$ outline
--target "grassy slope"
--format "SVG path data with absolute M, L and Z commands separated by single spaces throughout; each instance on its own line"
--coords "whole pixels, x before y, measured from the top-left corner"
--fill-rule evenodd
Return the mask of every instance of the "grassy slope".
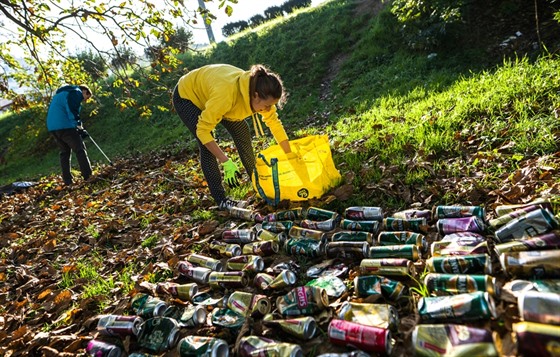
M 169 88 L 167 95 L 155 97 L 142 94 L 145 88 L 131 89 L 132 97 L 155 110 L 150 118 L 142 118 L 134 108 L 118 112 L 110 98 L 100 98 L 99 114 L 85 123 L 93 136 L 109 156 L 134 156 L 175 143 L 192 140 L 170 107 L 169 95 L 178 78 L 187 70 L 208 63 L 229 63 L 245 68 L 254 63 L 264 63 L 281 75 L 290 93 L 289 102 L 280 114 L 292 138 L 311 133 L 326 132 L 333 138 L 335 160 L 356 187 L 380 185 L 389 174 L 401 185 L 423 191 L 422 185 L 439 179 L 452 178 L 483 172 L 490 190 L 496 184 L 492 180 L 521 160 L 557 151 L 558 129 L 557 111 L 559 100 L 558 57 L 545 57 L 539 60 L 493 61 L 484 55 L 483 49 L 455 48 L 431 58 L 425 53 L 413 53 L 405 49 L 398 35 L 398 24 L 386 9 L 375 17 L 362 6 L 358 12 L 354 1 L 335 1 L 285 19 L 281 19 L 216 46 L 212 51 L 183 56 L 184 68 L 166 76 L 159 84 Z M 0 131 L 3 135 L 14 121 L 30 123 L 41 130 L 27 130 L 23 124 L 9 135 L 15 139 L 0 179 L 1 183 L 33 179 L 58 171 L 56 149 L 40 124 L 44 113 L 3 118 L 0 122 Z M 506 145 L 508 151 L 482 168 L 479 162 L 473 165 L 473 156 L 479 152 L 493 152 Z M 104 159 L 93 145 L 88 146 L 93 163 L 103 163 Z M 392 200 L 397 207 L 408 204 L 399 197 L 382 195 L 377 199 Z M 355 195 L 356 202 L 371 201 L 374 191 Z M 466 200 L 452 195 L 442 200 Z

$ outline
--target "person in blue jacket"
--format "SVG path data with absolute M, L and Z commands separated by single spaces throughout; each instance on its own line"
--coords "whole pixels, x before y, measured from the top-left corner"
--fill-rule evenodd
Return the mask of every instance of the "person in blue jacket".
M 85 133 L 80 118 L 81 103 L 88 100 L 93 94 L 87 85 L 67 85 L 58 89 L 53 97 L 48 110 L 47 117 L 47 129 L 53 136 L 60 150 L 60 163 L 62 171 L 62 179 L 66 185 L 71 185 L 73 180 L 71 172 L 71 156 L 73 150 L 76 155 L 81 173 L 84 180 L 89 179 L 92 174 L 92 169 L 82 137 L 81 133 Z

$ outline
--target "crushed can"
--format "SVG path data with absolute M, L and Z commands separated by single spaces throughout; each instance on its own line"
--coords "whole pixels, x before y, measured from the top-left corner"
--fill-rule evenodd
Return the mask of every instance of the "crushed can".
M 510 277 L 523 278 L 533 278 L 535 279 L 550 278 L 560 279 L 560 250 L 544 250 L 542 251 L 526 251 L 502 253 L 499 257 L 501 266 L 506 275 Z
M 213 326 L 217 326 L 229 329 L 233 334 L 238 334 L 241 328 L 244 324 L 246 320 L 246 317 L 226 307 L 226 308 L 213 309 L 211 317 L 211 322 Z
M 374 275 L 367 275 L 365 276 L 359 276 L 355 277 L 353 282 L 355 295 L 358 297 L 367 297 L 371 295 L 376 295 L 380 294 L 388 300 L 397 301 L 402 297 L 406 287 L 403 283 L 386 277 Z
M 428 258 L 426 261 L 426 266 L 428 271 L 437 273 L 458 274 L 493 274 L 492 265 L 490 256 L 487 254 L 477 254 L 475 255 L 449 256 L 441 256 Z
M 257 240 L 262 241 L 273 241 L 279 244 L 280 245 L 284 244 L 287 238 L 287 234 L 285 232 L 275 233 L 272 232 L 264 229 L 258 229 L 256 235 L 257 233 Z
M 195 283 L 180 284 L 171 282 L 159 282 L 156 287 L 156 291 L 158 294 L 165 293 L 184 301 L 190 301 L 194 295 L 198 294 L 198 285 Z
M 529 212 L 542 208 L 538 205 L 527 205 L 529 206 L 522 207 L 516 210 L 497 217 L 488 221 L 489 226 L 495 230 L 506 224 L 512 220 L 516 218 L 521 217 Z
M 339 241 L 337 242 L 327 242 L 325 246 L 325 250 L 327 257 L 331 258 L 352 259 L 362 259 L 368 257 L 368 253 L 369 245 L 367 242 L 345 241 Z
M 517 239 L 521 239 L 533 237 L 558 228 L 559 226 L 559 222 L 549 210 L 540 208 L 527 213 L 510 221 L 495 231 L 494 235 L 497 240 L 502 243 Z
M 308 340 L 314 337 L 317 330 L 317 325 L 316 321 L 313 317 L 309 316 L 303 317 L 296 317 L 287 319 L 283 319 L 279 320 L 274 318 L 272 314 L 268 314 L 263 317 L 262 323 L 266 326 L 278 327 L 289 334 L 303 340 Z
M 410 231 L 418 233 L 424 234 L 428 233 L 429 228 L 428 223 L 426 218 L 422 217 L 416 218 L 404 219 L 392 217 L 384 218 L 382 228 L 385 231 Z
M 194 305 L 190 304 L 185 307 L 179 307 L 175 305 L 172 306 L 165 311 L 164 317 L 172 318 L 177 321 L 180 327 L 198 327 L 204 324 L 206 320 L 207 314 L 205 307 L 201 305 Z
M 431 253 L 432 257 L 444 256 L 453 255 L 469 255 L 490 254 L 487 241 L 483 237 L 483 242 L 477 243 L 473 240 L 465 242 L 465 240 L 451 241 L 436 241 L 431 244 Z
M 377 221 L 381 222 L 384 217 L 384 213 L 382 207 L 360 206 L 354 206 L 346 208 L 343 215 L 345 219 L 356 221 Z
M 371 245 L 375 244 L 374 243 L 374 234 L 369 232 L 361 231 L 354 231 L 345 230 L 336 232 L 331 235 L 330 240 L 331 242 L 347 241 L 366 242 Z
M 286 241 L 284 248 L 286 254 L 296 256 L 318 257 L 324 255 L 324 246 L 322 242 L 312 238 L 291 238 Z
M 484 221 L 486 218 L 486 212 L 484 206 L 466 206 L 456 205 L 458 206 L 450 205 L 440 205 L 434 207 L 434 212 L 433 216 L 437 219 L 448 218 L 455 218 L 476 216 L 477 217 Z
M 153 353 L 160 353 L 172 349 L 176 345 L 179 338 L 180 327 L 174 319 L 165 317 L 155 317 L 147 320 L 142 324 L 141 331 L 138 340 L 138 345 L 143 348 Z
M 272 213 L 265 216 L 264 221 L 265 222 L 291 221 L 302 219 L 304 218 L 304 213 L 302 207 L 292 208 L 294 209 L 283 210 Z
M 560 294 L 548 292 L 531 291 L 527 291 L 519 295 L 518 300 L 519 315 L 523 321 L 535 322 L 539 323 L 556 325 L 560 325 Z
M 266 289 L 280 289 L 292 286 L 296 284 L 297 278 L 296 274 L 290 270 L 283 270 L 275 276 L 267 285 Z
M 324 260 L 319 263 L 312 266 L 308 268 L 306 273 L 307 277 L 312 278 L 317 278 L 321 276 L 332 276 L 341 277 L 346 275 L 349 270 L 348 265 L 343 262 L 339 259 L 327 259 L 329 260 Z
M 417 261 L 420 257 L 419 250 L 417 246 L 413 244 L 405 244 L 401 245 L 388 245 L 368 247 L 367 257 L 372 259 L 389 258 L 403 258 L 408 259 L 412 261 Z
M 158 316 L 162 316 L 165 310 L 168 306 L 165 301 L 160 300 L 159 298 L 153 297 L 147 294 L 143 293 L 137 293 L 132 297 L 131 302 L 131 307 L 134 312 L 139 316 L 144 318 L 148 318 Z
M 371 326 L 367 326 L 352 322 L 339 319 L 332 319 L 328 326 L 328 335 L 331 342 L 335 344 L 344 346 L 351 345 L 368 352 L 383 353 L 389 355 L 391 354 L 394 344 L 391 331 L 387 329 Z
M 301 286 L 293 289 L 285 295 L 278 297 L 276 301 L 276 305 L 279 311 L 283 316 L 306 315 L 312 315 L 325 309 L 329 303 L 328 296 L 326 290 L 322 288 L 311 286 Z
M 249 281 L 247 276 L 244 271 L 228 271 L 224 272 L 212 272 L 209 277 L 209 284 L 211 288 L 216 289 L 221 289 L 242 288 L 247 286 Z
M 144 321 L 141 317 L 135 316 L 113 315 L 100 315 L 97 325 L 97 330 L 101 333 L 106 335 L 119 337 L 124 338 L 127 336 L 138 336 L 141 326 Z
M 240 291 L 235 291 L 228 297 L 227 302 L 227 307 L 232 310 L 241 315 L 246 316 L 263 316 L 269 313 L 272 306 L 271 302 L 267 296 L 259 294 L 254 294 L 246 292 Z
M 278 253 L 279 249 L 279 242 L 272 240 L 265 240 L 261 241 L 257 241 L 243 245 L 242 252 L 245 255 L 249 255 L 268 256 L 273 255 Z
M 360 263 L 360 275 L 376 275 L 399 276 L 411 276 L 415 274 L 415 268 L 413 263 L 411 260 L 402 258 L 393 258 L 371 259 L 363 259 Z
M 177 343 L 177 352 L 179 357 L 198 357 L 202 356 L 215 357 L 229 357 L 229 347 L 226 341 L 220 338 L 204 336 L 195 336 L 191 335 L 183 338 Z
M 303 357 L 303 351 L 299 345 L 290 343 L 280 342 L 267 338 L 258 336 L 247 336 L 240 339 L 238 352 L 238 356 L 243 357 L 266 356 L 298 357 Z
M 560 249 L 560 231 L 554 231 L 535 236 L 530 238 L 515 240 L 509 242 L 498 244 L 494 246 L 494 251 L 498 256 L 503 253 L 518 251 L 548 250 L 556 249 Z
M 89 341 L 86 347 L 86 352 L 89 356 L 96 357 L 119 357 L 123 355 L 123 347 L 107 342 L 95 339 Z
M 496 285 L 496 279 L 489 275 L 456 274 L 427 273 L 424 279 L 424 284 L 430 292 L 436 292 L 446 294 L 452 294 L 469 293 L 477 291 L 487 292 L 493 296 L 497 296 Z
M 242 254 L 242 250 L 240 245 L 238 244 L 227 243 L 222 241 L 213 241 L 211 242 L 210 243 L 210 249 L 217 252 L 222 256 L 229 257 L 238 256 Z
M 264 270 L 265 263 L 262 257 L 257 255 L 240 255 L 240 256 L 229 258 L 226 263 L 227 270 L 233 271 L 256 272 L 260 272 Z
M 441 235 L 447 235 L 453 233 L 462 232 L 466 232 L 483 233 L 486 227 L 484 221 L 480 218 L 476 216 L 470 216 L 468 217 L 448 218 L 444 218 L 440 219 L 436 222 L 436 226 L 438 231 Z
M 318 241 L 325 242 L 326 238 L 326 234 L 323 232 L 318 230 L 303 228 L 298 226 L 294 226 L 288 231 L 288 236 L 292 239 L 313 239 Z
M 335 298 L 335 299 L 340 297 L 347 291 L 347 287 L 343 280 L 335 276 L 323 276 L 312 280 L 307 283 L 306 286 L 312 286 L 319 287 L 325 289 L 329 298 Z
M 368 233 L 376 234 L 379 229 L 380 225 L 379 221 L 372 220 L 366 221 L 358 221 L 346 219 L 342 219 L 340 223 L 340 227 L 344 230 L 370 232 Z
M 486 292 L 476 292 L 445 296 L 429 297 L 421 297 L 418 302 L 417 310 L 420 317 L 421 321 L 464 321 L 488 320 L 491 318 L 497 318 L 496 308 L 494 299 Z
M 419 324 L 415 326 L 412 335 L 412 341 L 416 354 L 420 356 L 462 356 L 477 356 L 498 357 L 499 355 L 495 347 L 491 331 L 485 329 L 456 324 Z
M 299 221 L 299 225 L 303 228 L 320 231 L 327 232 L 331 231 L 338 227 L 339 223 L 339 220 L 335 219 L 330 219 L 323 221 L 315 221 L 307 219 L 306 219 Z
M 275 233 L 282 233 L 282 232 L 286 233 L 294 226 L 294 222 L 292 221 L 264 221 L 261 225 L 262 229 Z
M 337 312 L 338 319 L 349 321 L 363 325 L 377 327 L 394 331 L 398 331 L 399 321 L 398 313 L 396 308 L 388 304 L 379 304 L 363 303 L 344 301 Z
M 192 264 L 211 269 L 213 271 L 223 271 L 223 267 L 222 263 L 218 260 L 213 258 L 198 254 L 191 254 L 187 256 L 187 261 Z
M 542 198 L 526 203 L 518 204 L 500 205 L 494 208 L 497 217 L 502 216 L 524 207 L 531 206 L 538 206 L 544 209 L 548 209 L 548 210 L 552 211 L 552 205 L 549 199 L 540 199 Z
M 246 244 L 251 242 L 256 239 L 256 234 L 255 230 L 251 229 L 234 229 L 230 230 L 226 230 L 222 232 L 222 240 L 227 243 L 234 244 Z
M 252 210 L 244 208 L 236 207 L 231 207 L 228 209 L 230 216 L 233 218 L 237 218 L 246 221 L 251 222 L 255 221 L 255 216 L 256 218 L 257 213 Z
M 560 326 L 530 322 L 519 322 L 512 325 L 514 340 L 516 344 L 517 355 L 524 356 L 557 357 L 558 355 L 560 336 Z
M 392 214 L 392 217 L 406 220 L 420 218 L 425 218 L 428 223 L 432 220 L 432 210 L 428 209 L 407 209 L 405 210 L 396 212 Z

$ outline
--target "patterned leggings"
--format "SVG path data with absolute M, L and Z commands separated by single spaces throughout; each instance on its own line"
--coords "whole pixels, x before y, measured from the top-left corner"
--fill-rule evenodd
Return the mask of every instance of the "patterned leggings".
M 197 107 L 189 100 L 181 98 L 176 86 L 173 93 L 173 105 L 180 118 L 190 131 L 195 137 L 199 146 L 200 164 L 212 196 L 218 205 L 219 203 L 226 198 L 226 193 L 222 181 L 221 171 L 216 157 L 203 145 L 196 135 L 196 130 L 201 110 Z M 255 154 L 252 146 L 250 129 L 246 121 L 231 121 L 223 119 L 221 123 L 231 135 L 242 163 L 250 177 L 255 169 Z

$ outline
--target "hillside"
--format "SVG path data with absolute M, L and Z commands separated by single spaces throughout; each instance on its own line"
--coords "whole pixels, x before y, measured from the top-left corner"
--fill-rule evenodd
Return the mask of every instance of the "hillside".
M 283 202 L 279 207 L 268 207 L 253 191 L 245 175 L 243 187 L 229 193 L 246 200 L 262 215 L 298 207 L 319 207 L 342 215 L 349 206 L 381 207 L 386 218 L 405 209 L 431 210 L 440 205 L 478 205 L 485 208 L 485 223 L 497 217 L 496 207 L 548 199 L 551 211 L 558 217 L 560 192 L 559 167 L 560 60 L 554 52 L 537 54 L 531 52 L 531 23 L 523 25 L 529 41 L 520 44 L 519 58 L 511 48 L 496 53 L 500 43 L 512 32 L 511 23 L 492 27 L 492 35 L 479 47 L 468 47 L 465 38 L 461 48 L 439 50 L 436 56 L 406 49 L 398 34 L 398 24 L 380 0 L 334 1 L 217 45 L 215 52 L 181 57 L 185 70 L 207 62 L 229 62 L 245 68 L 252 63 L 265 63 L 281 74 L 290 92 L 288 106 L 280 113 L 292 138 L 325 132 L 331 139 L 334 159 L 344 181 L 323 197 L 300 203 Z M 100 314 L 136 315 L 131 305 L 133 296 L 143 292 L 160 298 L 177 310 L 194 305 L 190 299 L 178 299 L 160 287 L 170 283 L 193 282 L 178 271 L 178 263 L 196 252 L 227 262 L 226 257 L 209 248 L 212 241 L 221 240 L 223 231 L 255 225 L 217 210 L 209 197 L 191 138 L 173 111 L 156 111 L 146 119 L 133 110 L 117 111 L 109 98 L 102 98 L 84 108 L 87 113 L 97 104 L 100 113 L 86 121 L 88 130 L 114 163 L 110 166 L 93 145 L 87 143 L 97 176 L 90 182 L 77 181 L 73 187 L 63 186 L 59 177 L 55 150 L 45 131 L 32 131 L 16 125 L 0 126 L 0 133 L 15 138 L 2 173 L 3 190 L 9 191 L 11 181 L 33 181 L 33 187 L 16 189 L 0 198 L 0 356 L 80 356 L 94 337 L 121 346 L 131 355 L 177 356 L 175 349 L 156 352 L 145 349 L 136 337 L 114 338 L 101 335 L 95 328 Z M 420 282 L 431 254 L 426 250 L 414 264 L 417 274 L 394 278 L 406 287 L 401 299 L 392 300 L 380 293 L 358 298 L 353 280 L 360 272 L 356 256 L 337 256 L 347 269 L 337 268 L 347 290 L 329 300 L 329 305 L 313 315 L 319 331 L 311 340 L 304 340 L 276 327 L 267 326 L 259 314 L 247 318 L 239 328 L 228 328 L 211 323 L 220 304 L 203 305 L 208 317 L 200 326 L 179 328 L 178 337 L 193 335 L 218 337 L 226 341 L 231 352 L 238 351 L 241 336 L 258 335 L 301 346 L 305 357 L 327 353 L 351 353 L 355 347 L 334 345 L 328 336 L 328 326 L 344 301 L 391 304 L 398 310 L 399 322 L 394 334 L 394 356 L 412 356 L 412 330 L 421 322 L 417 306 L 426 286 Z M 497 317 L 460 324 L 493 332 L 499 355 L 516 356 L 511 324 L 521 320 L 515 302 L 505 296 L 495 296 Z M 307 269 L 332 257 L 290 254 L 283 249 L 277 254 L 262 257 L 270 275 L 281 262 L 296 273 L 298 287 L 308 283 Z M 224 289 L 198 283 L 197 288 L 219 300 L 237 290 L 267 296 L 278 319 L 277 298 L 289 293 L 291 289 L 263 290 L 250 282 L 246 287 Z M 484 234 L 498 287 L 510 280 L 498 261 L 494 231 L 487 225 Z M 131 88 L 131 93 L 143 104 L 168 107 L 169 97 L 147 97 Z M 15 123 L 41 121 L 44 113 L 31 112 L 1 120 Z M 434 218 L 423 228 L 428 244 L 442 239 Z M 236 153 L 227 135 L 218 130 L 219 144 Z M 162 84 L 171 90 L 180 72 L 165 76 Z M 258 149 L 268 146 L 270 137 L 254 140 Z M 559 26 L 548 25 L 553 30 L 540 34 L 552 38 Z M 341 229 L 327 231 L 328 238 Z

